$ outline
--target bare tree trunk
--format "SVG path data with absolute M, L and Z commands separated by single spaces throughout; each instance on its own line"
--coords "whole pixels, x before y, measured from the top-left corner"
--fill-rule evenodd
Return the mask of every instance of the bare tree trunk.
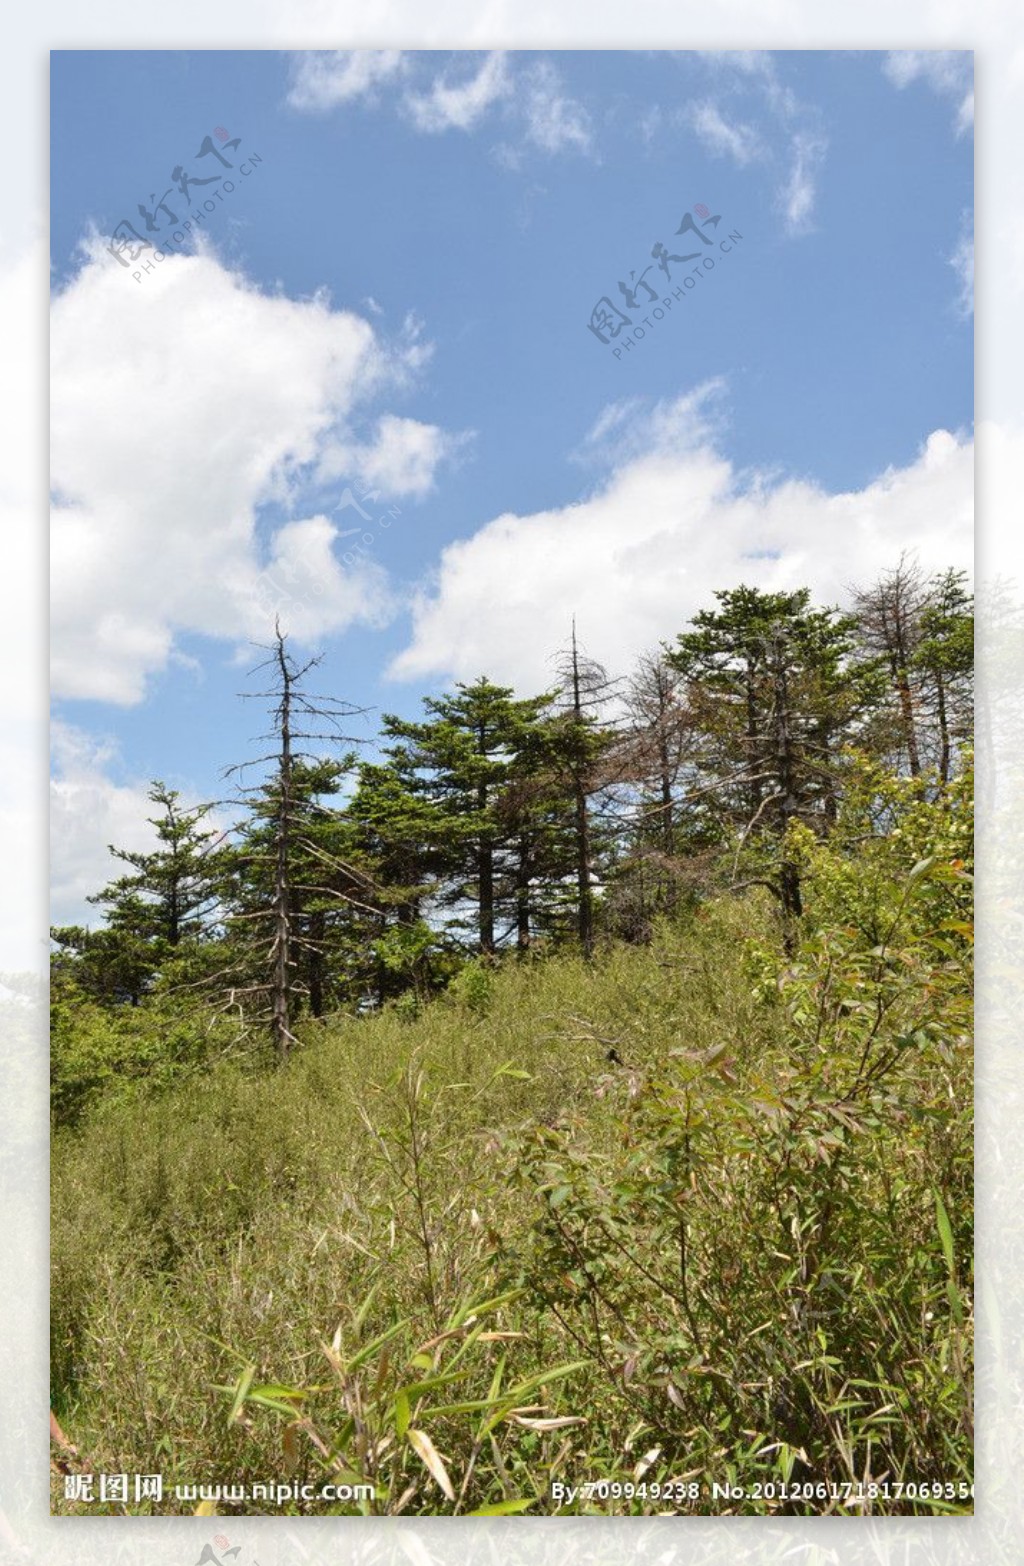
M 795 772 L 788 700 L 788 679 L 784 636 L 777 632 L 773 640 L 774 664 L 774 715 L 777 786 L 781 797 L 779 805 L 780 831 L 783 847 L 779 878 L 783 918 L 783 939 L 787 954 L 792 955 L 796 947 L 796 920 L 803 914 L 799 870 L 789 853 L 785 840 L 789 824 L 796 816 L 799 804 L 795 788 Z
M 291 974 L 291 893 L 289 877 L 289 833 L 291 813 L 292 761 L 291 748 L 291 696 L 292 676 L 285 653 L 284 638 L 276 627 L 276 654 L 281 681 L 281 698 L 279 706 L 279 734 L 280 742 L 278 772 L 279 796 L 276 827 L 276 858 L 275 862 L 272 1006 L 271 1029 L 274 1045 L 282 1063 L 287 1057 L 292 1039 L 290 1026 Z
M 481 823 L 478 852 L 479 939 L 481 954 L 492 956 L 495 950 L 494 927 L 494 877 L 493 848 L 487 828 Z M 488 803 L 486 783 L 480 782 L 477 791 L 477 804 L 483 824 Z M 481 754 L 485 740 L 481 733 Z
M 593 956 L 594 945 L 591 870 L 590 826 L 586 792 L 584 786 L 581 757 L 574 774 L 575 822 L 578 900 L 578 933 L 584 955 L 588 960 Z M 578 653 L 574 619 L 572 629 L 572 688 L 574 721 L 582 732 L 583 712 Z
M 951 761 L 951 746 L 946 697 L 945 681 L 941 671 L 937 670 L 935 675 L 936 689 L 936 712 L 940 738 L 939 776 L 943 785 L 949 781 Z
M 529 951 L 531 939 L 530 924 L 530 841 L 528 836 L 524 835 L 519 838 L 519 849 L 515 888 L 516 892 L 516 915 L 517 949 L 519 955 L 523 956 Z
M 888 628 L 890 639 L 890 665 L 899 700 L 904 740 L 906 746 L 910 773 L 914 778 L 920 775 L 921 767 L 915 720 L 914 705 L 909 673 L 909 659 L 903 618 L 898 607 Z
M 921 762 L 912 661 L 921 637 L 921 615 L 928 602 L 927 588 L 918 565 L 904 555 L 893 570 L 885 573 L 872 587 L 854 592 L 861 635 L 867 648 L 888 663 L 896 698 L 895 723 L 912 777 L 920 776 Z

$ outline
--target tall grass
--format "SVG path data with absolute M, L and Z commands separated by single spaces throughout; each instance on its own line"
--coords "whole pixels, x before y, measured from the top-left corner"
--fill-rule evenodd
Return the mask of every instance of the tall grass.
M 920 1038 L 880 1089 L 837 1116 L 827 1111 L 859 1048 L 853 1034 L 832 1027 L 827 1060 L 799 1051 L 792 1006 L 766 997 L 749 952 L 772 946 L 769 914 L 757 897 L 715 905 L 642 948 L 610 947 L 593 966 L 571 957 L 465 972 L 448 995 L 411 1016 L 394 1011 L 309 1025 L 294 1059 L 271 1076 L 224 1068 L 148 1100 L 103 1104 L 55 1138 L 53 1162 L 53 1379 L 55 1408 L 92 1472 L 164 1474 L 163 1512 L 195 1510 L 174 1485 L 333 1476 L 373 1484 L 373 1499 L 289 1502 L 274 1511 L 414 1512 L 557 1511 L 551 1482 L 608 1481 L 607 1495 L 572 1499 L 573 1511 L 965 1510 L 964 1497 L 711 1497 L 711 1480 L 747 1487 L 785 1479 L 969 1483 L 970 1066 L 966 1051 L 918 1016 Z M 67 1502 L 55 1495 L 58 1511 L 147 1509 Z M 815 1006 L 812 974 L 800 1005 Z

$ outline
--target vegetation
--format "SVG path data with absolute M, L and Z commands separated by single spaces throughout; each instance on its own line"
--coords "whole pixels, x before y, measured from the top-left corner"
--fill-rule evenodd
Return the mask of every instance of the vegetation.
M 554 690 L 526 700 L 484 679 L 427 703 L 420 724 L 387 717 L 379 760 L 299 752 L 294 713 L 341 713 L 313 695 L 277 638 L 274 745 L 236 831 L 221 840 L 157 784 L 159 848 L 98 896 L 110 913 L 102 930 L 54 932 L 53 1399 L 89 1473 L 163 1474 L 163 1500 L 87 1503 L 54 1494 L 57 1510 L 367 1513 L 936 1513 L 972 1510 L 970 909 L 971 777 L 966 731 L 969 601 L 948 575 L 902 593 L 896 664 L 880 640 L 892 577 L 857 598 L 854 614 L 814 608 L 807 595 L 731 590 L 621 688 L 571 644 Z M 267 1481 L 296 1487 L 275 1501 L 251 1490 Z

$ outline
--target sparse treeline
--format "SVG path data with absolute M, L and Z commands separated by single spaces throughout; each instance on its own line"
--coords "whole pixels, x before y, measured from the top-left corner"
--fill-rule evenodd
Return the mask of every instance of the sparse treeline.
M 961 572 L 928 577 L 906 557 L 873 585 L 853 591 L 849 611 L 813 605 L 808 590 L 726 589 L 677 636 L 618 679 L 582 653 L 574 626 L 548 691 L 525 697 L 484 677 L 425 702 L 416 722 L 384 715 L 376 760 L 360 760 L 345 732 L 352 707 L 314 691 L 316 659 L 300 667 L 278 632 L 268 658 L 271 726 L 261 760 L 232 770 L 240 813 L 230 830 L 216 831 L 214 804 L 188 808 L 161 782 L 150 791 L 159 846 L 145 854 L 111 850 L 130 870 L 90 899 L 107 915 L 102 927 L 54 929 L 55 1038 L 71 1037 L 91 1010 L 120 1013 L 143 1002 L 184 1013 L 190 997 L 235 1018 L 248 1038 L 268 1031 L 279 1056 L 288 1055 L 298 1018 L 400 1002 L 409 1007 L 446 986 L 465 963 L 577 945 L 589 958 L 602 938 L 646 941 L 657 918 L 714 890 L 759 884 L 771 889 L 787 950 L 797 949 L 802 915 L 801 831 L 828 840 L 842 821 L 847 784 L 859 756 L 941 798 L 971 730 L 973 609 Z M 882 792 L 873 831 L 885 833 Z

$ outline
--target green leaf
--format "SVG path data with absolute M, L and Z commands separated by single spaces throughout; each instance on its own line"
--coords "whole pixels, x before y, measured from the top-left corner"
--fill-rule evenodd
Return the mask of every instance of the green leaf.
M 257 1368 L 255 1364 L 250 1364 L 243 1372 L 235 1386 L 233 1400 L 227 1421 L 229 1425 L 235 1422 L 241 1412 L 253 1382 Z
M 402 1439 L 405 1435 L 410 1422 L 411 1414 L 409 1399 L 404 1390 L 400 1390 L 395 1396 L 395 1427 L 397 1438 Z
M 474 1517 L 507 1515 L 523 1512 L 536 1503 L 536 1498 L 521 1498 L 488 1504 L 464 1515 Z
M 951 1279 L 955 1277 L 955 1262 L 952 1230 L 948 1214 L 937 1189 L 934 1193 L 937 1227 L 946 1263 Z
M 351 1359 L 348 1363 L 349 1371 L 357 1368 L 372 1356 L 377 1350 L 397 1336 L 410 1322 L 412 1318 L 404 1318 L 398 1322 L 360 1349 Z

